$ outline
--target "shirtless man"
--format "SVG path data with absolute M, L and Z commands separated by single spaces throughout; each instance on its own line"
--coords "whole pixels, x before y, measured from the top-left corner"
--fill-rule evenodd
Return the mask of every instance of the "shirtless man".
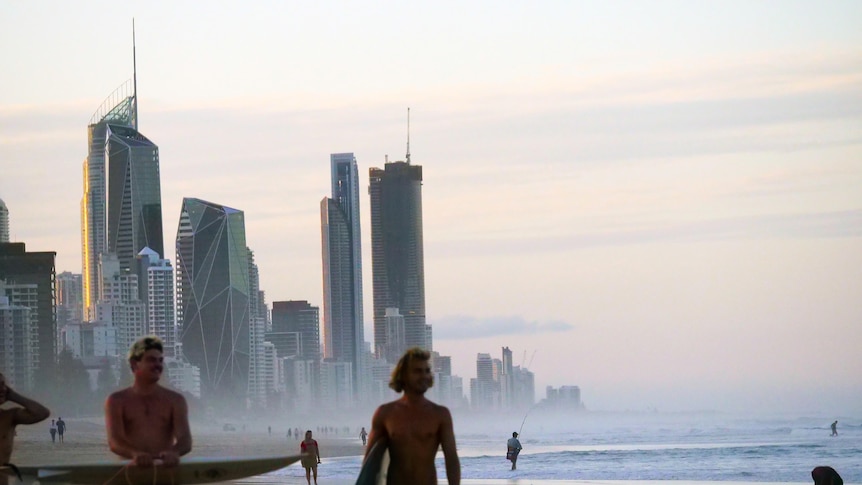
M 179 457 L 188 453 L 192 446 L 186 401 L 182 395 L 158 385 L 163 369 L 163 348 L 161 340 L 154 336 L 141 338 L 133 344 L 129 353 L 129 363 L 135 380 L 131 387 L 115 392 L 108 397 L 105 404 L 106 425 L 109 447 L 116 454 L 133 460 L 135 465 L 144 467 L 152 466 L 157 458 L 165 467 L 176 466 L 179 462 Z
M 393 371 L 389 385 L 394 391 L 404 393 L 400 399 L 381 405 L 374 414 L 366 453 L 366 458 L 376 442 L 383 441 L 387 444 L 390 455 L 387 484 L 437 485 L 437 478 L 434 460 L 438 450 L 441 446 L 444 454 L 447 477 L 449 485 L 459 485 L 461 472 L 458 458 L 451 414 L 446 407 L 435 404 L 424 397 L 424 393 L 433 385 L 433 375 L 430 368 L 430 353 L 417 347 L 408 350 L 401 358 Z
M 7 464 L 10 460 L 13 449 L 13 443 L 16 426 L 22 424 L 34 424 L 44 420 L 50 416 L 50 412 L 46 407 L 35 401 L 21 395 L 6 385 L 5 376 L 0 372 L 0 407 L 8 401 L 19 405 L 22 407 L 0 408 L 0 465 Z M 5 474 L 0 473 L 0 484 L 4 485 L 8 482 Z

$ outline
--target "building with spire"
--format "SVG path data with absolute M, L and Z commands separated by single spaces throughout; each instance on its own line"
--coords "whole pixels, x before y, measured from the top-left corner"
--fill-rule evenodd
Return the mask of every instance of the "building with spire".
M 362 368 L 364 343 L 364 332 L 361 248 L 358 167 L 353 153 L 330 154 L 332 195 L 321 200 L 323 290 L 324 288 L 322 338 L 323 356 L 327 361 L 349 364 L 349 367 L 339 366 L 339 372 L 347 369 L 355 399 L 362 399 L 362 391 L 366 386 L 363 381 L 367 374 Z
M 176 242 L 176 296 L 178 331 L 184 357 L 192 364 L 200 368 L 200 380 L 201 394 L 204 399 L 220 399 L 223 405 L 245 405 L 249 387 L 250 343 L 249 314 L 250 304 L 249 259 L 243 211 L 195 198 L 183 198 Z
M 81 203 L 82 231 L 82 268 L 84 305 L 88 318 L 93 319 L 92 308 L 100 300 L 98 266 L 101 255 L 107 253 L 116 254 L 122 271 L 132 271 L 137 253 L 146 247 L 164 255 L 160 185 L 159 152 L 155 144 L 138 131 L 138 102 L 135 71 L 132 79 L 113 92 L 94 113 L 88 126 L 88 154 L 83 167 L 84 194 Z M 134 36 L 133 32 L 133 64 L 134 60 Z
M 410 163 L 409 136 L 409 120 L 406 161 L 386 162 L 383 169 L 371 168 L 369 174 L 371 225 L 374 342 L 376 355 L 394 363 L 404 350 L 388 345 L 387 324 L 387 312 L 391 317 L 397 311 L 403 318 L 403 335 L 405 348 L 416 346 L 432 351 L 431 328 L 426 324 L 425 305 L 424 264 L 422 221 L 422 167 Z

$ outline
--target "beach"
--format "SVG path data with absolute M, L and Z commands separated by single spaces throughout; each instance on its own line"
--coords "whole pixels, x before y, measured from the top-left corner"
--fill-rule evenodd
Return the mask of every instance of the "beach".
M 504 455 L 506 428 L 495 429 L 491 421 L 461 420 L 455 426 L 464 484 L 515 485 L 660 485 L 746 485 L 770 483 L 811 483 L 810 470 L 816 465 L 831 465 L 838 469 L 847 485 L 861 483 L 862 427 L 848 419 L 839 437 L 829 437 L 827 420 L 820 418 L 737 418 L 726 416 L 605 416 L 587 415 L 566 420 L 543 420 L 538 416 L 523 430 L 522 443 L 524 447 L 516 471 L 511 471 Z M 47 422 L 19 427 L 12 462 L 18 465 L 65 464 L 119 460 L 106 447 L 105 430 L 101 418 L 64 418 L 68 426 L 64 443 L 51 443 Z M 224 431 L 221 425 L 204 425 L 192 423 L 194 457 L 236 458 L 299 454 L 299 441 L 286 435 L 287 427 L 274 426 L 270 435 L 264 422 L 236 424 L 236 431 Z M 323 436 L 310 426 L 321 448 L 318 484 L 352 485 L 359 473 L 364 449 L 357 433 Z M 246 485 L 305 484 L 305 470 L 297 463 L 277 471 L 232 482 Z M 441 453 L 437 459 L 439 483 L 447 483 Z

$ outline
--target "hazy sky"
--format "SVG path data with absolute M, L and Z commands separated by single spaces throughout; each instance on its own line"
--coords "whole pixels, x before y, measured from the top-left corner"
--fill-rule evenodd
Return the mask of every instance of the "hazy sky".
M 13 239 L 26 242 L 30 250 L 57 250 L 58 271 L 80 272 L 80 205 L 88 121 L 104 98 L 131 76 L 131 18 L 136 17 L 140 131 L 160 146 L 165 243 L 171 260 L 182 197 L 197 197 L 245 210 L 248 244 L 254 250 L 268 300 L 304 299 L 322 305 L 319 200 L 329 195 L 329 153 L 354 151 L 360 167 L 367 339 L 371 340 L 371 269 L 367 185 L 369 168 L 405 158 L 407 106 L 411 107 L 411 159 L 422 166 L 427 317 L 434 329 L 436 350 L 453 356 L 455 371 L 467 380 L 474 376 L 477 351 L 499 356 L 506 345 L 536 373 L 540 398 L 546 385 L 579 385 L 589 409 L 714 409 L 862 414 L 862 20 L 862 1 L 747 1 L 342 2 L 3 2 L 0 6 L 0 196 L 9 206 Z

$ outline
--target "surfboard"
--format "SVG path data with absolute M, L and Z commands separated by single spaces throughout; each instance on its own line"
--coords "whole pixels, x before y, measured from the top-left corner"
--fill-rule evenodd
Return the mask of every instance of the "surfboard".
M 363 464 L 355 485 L 385 485 L 389 463 L 389 456 L 387 444 L 383 441 L 378 441 L 370 450 Z
M 131 465 L 131 461 L 87 463 L 67 465 L 17 466 L 20 477 L 12 467 L 4 466 L 0 468 L 0 472 L 15 478 L 10 484 L 20 479 L 25 483 L 30 483 L 36 480 L 40 483 L 61 483 L 79 485 L 101 484 L 106 485 L 173 485 L 214 483 L 239 479 L 266 473 L 286 467 L 300 460 L 300 455 L 248 458 L 224 458 L 194 457 L 182 458 L 178 466 L 169 468 L 158 466 L 144 468 Z

